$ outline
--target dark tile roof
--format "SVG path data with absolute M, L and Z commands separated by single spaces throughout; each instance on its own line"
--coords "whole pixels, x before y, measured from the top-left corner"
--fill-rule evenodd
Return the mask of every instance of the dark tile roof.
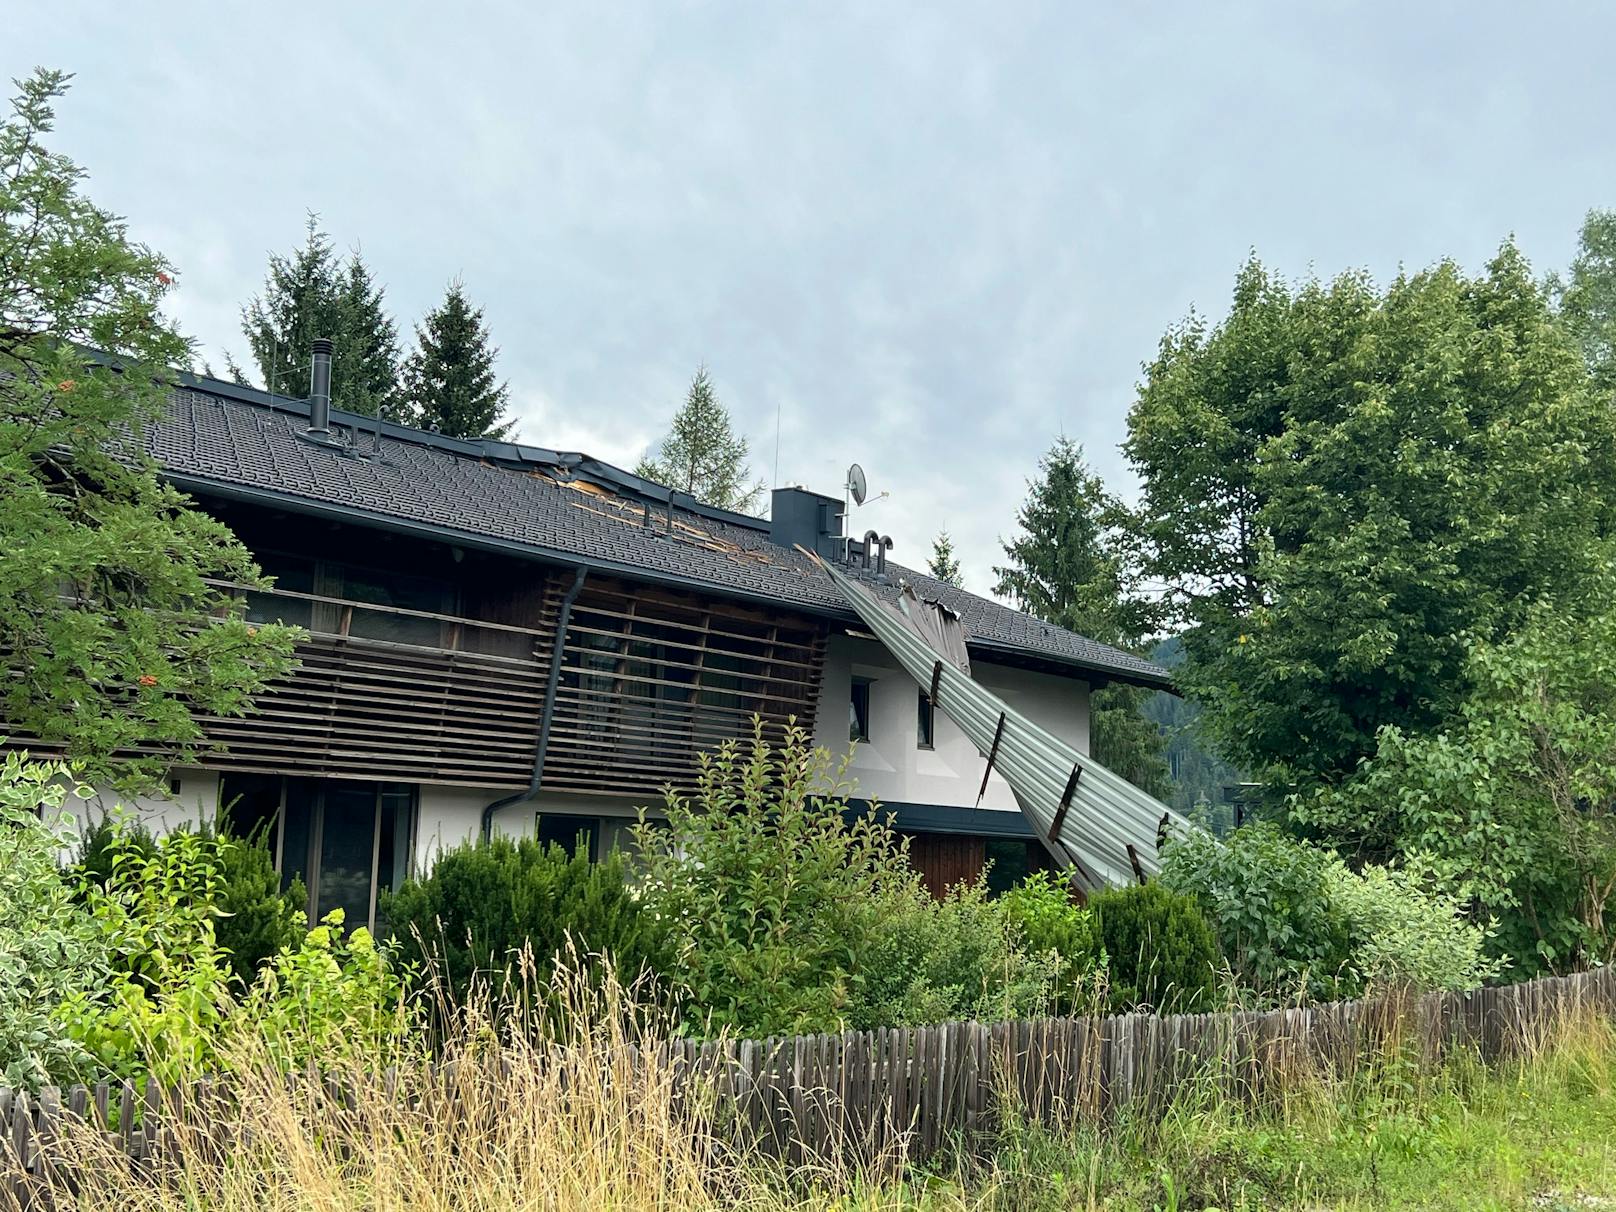
M 308 442 L 299 435 L 307 426 L 307 405 L 208 380 L 187 378 L 173 396 L 168 415 L 148 430 L 148 447 L 173 480 L 186 489 L 274 497 L 279 503 L 437 533 L 441 536 L 528 550 L 536 557 L 579 561 L 621 572 L 853 619 L 833 584 L 800 553 L 770 542 L 766 523 L 698 505 L 678 496 L 669 511 L 667 490 L 582 456 L 505 443 L 467 442 L 333 412 L 333 422 L 357 450 L 369 453 L 379 443 L 380 457 L 359 457 Z M 960 613 L 975 649 L 1078 666 L 1140 683 L 1167 686 L 1170 675 L 1158 666 L 915 572 L 889 564 L 889 580 L 907 579 L 922 597 L 935 597 Z

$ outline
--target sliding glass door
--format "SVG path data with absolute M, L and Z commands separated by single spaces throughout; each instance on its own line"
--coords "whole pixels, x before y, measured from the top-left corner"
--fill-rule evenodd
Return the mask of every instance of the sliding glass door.
M 285 887 L 300 878 L 308 890 L 307 910 L 312 924 L 335 909 L 341 909 L 348 929 L 363 925 L 375 930 L 378 893 L 397 888 L 408 875 L 416 814 L 417 788 L 411 785 L 226 774 L 221 783 L 221 807 L 234 830 L 264 829 Z

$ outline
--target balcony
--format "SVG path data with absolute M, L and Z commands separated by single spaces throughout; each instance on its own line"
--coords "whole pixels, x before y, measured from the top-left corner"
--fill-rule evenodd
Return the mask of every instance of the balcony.
M 310 632 L 297 650 L 302 666 L 259 697 L 252 716 L 204 720 L 208 737 L 226 748 L 207 757 L 207 765 L 221 769 L 485 787 L 523 786 L 528 782 L 535 754 L 547 665 L 535 651 L 553 633 L 553 622 L 524 627 L 349 598 L 289 590 L 257 591 L 225 586 L 246 599 L 249 619 L 296 623 Z

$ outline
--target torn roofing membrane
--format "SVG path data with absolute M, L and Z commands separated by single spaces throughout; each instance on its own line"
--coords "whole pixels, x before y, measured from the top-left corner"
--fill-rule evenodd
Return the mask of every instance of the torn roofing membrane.
M 892 608 L 827 562 L 817 561 L 855 612 L 911 677 L 923 688 L 936 687 L 932 706 L 947 713 L 1010 786 L 1021 810 L 1039 838 L 1063 866 L 1074 868 L 1081 883 L 1091 888 L 1106 885 L 1119 886 L 1159 871 L 1157 839 L 1162 828 L 1186 830 L 1193 828 L 1187 820 L 1008 705 L 975 681 L 952 653 L 953 642 L 938 650 L 933 633 L 946 637 L 950 629 L 944 615 L 914 608 L 912 591 L 900 598 L 901 610 Z M 955 618 L 953 627 L 961 650 L 965 641 Z

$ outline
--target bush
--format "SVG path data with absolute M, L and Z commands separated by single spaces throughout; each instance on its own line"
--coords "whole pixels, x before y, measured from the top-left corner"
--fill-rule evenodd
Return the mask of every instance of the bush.
M 1097 975 L 1105 970 L 1105 957 L 1094 913 L 1074 903 L 1064 878 L 1051 870 L 1033 873 L 1003 895 L 999 903 L 1003 912 L 1020 932 L 1030 953 L 1055 957 L 1058 964 L 1056 980 L 1056 1009 L 1063 1014 L 1087 1010 Z
M 1267 823 L 1245 826 L 1220 843 L 1199 833 L 1173 840 L 1163 856 L 1162 883 L 1194 898 L 1213 925 L 1240 984 L 1268 1001 L 1287 1001 L 1303 994 L 1317 1000 L 1357 997 L 1372 983 L 1408 984 L 1419 988 L 1469 989 L 1497 970 L 1486 958 L 1488 932 L 1464 920 L 1460 906 L 1451 898 L 1426 889 L 1409 871 L 1371 865 L 1355 873 L 1331 853 L 1285 836 Z
M 929 1024 L 959 1019 L 995 1021 L 1053 1012 L 1064 961 L 1059 956 L 1031 947 L 1016 917 L 1005 910 L 1005 901 L 990 899 L 985 874 L 973 884 L 956 884 L 940 902 L 918 885 L 904 884 L 881 897 L 883 911 L 867 948 L 856 958 L 852 994 L 845 1012 L 845 1025 L 855 1029 Z
M 90 1057 L 61 1020 L 58 1009 L 65 999 L 96 983 L 108 967 L 108 949 L 91 916 L 60 875 L 59 856 L 76 838 L 74 822 L 61 808 L 69 794 L 88 795 L 88 791 L 70 786 L 71 771 L 59 762 L 30 762 L 24 752 L 7 752 L 0 767 L 0 1079 L 10 1086 L 32 1088 L 48 1082 L 64 1083 L 89 1077 Z
M 622 856 L 614 853 L 597 864 L 581 853 L 570 857 L 560 845 L 543 846 L 533 839 L 498 838 L 461 845 L 443 854 L 424 878 L 408 881 L 382 904 L 403 961 L 424 979 L 440 978 L 453 1000 L 464 1000 L 478 976 L 500 989 L 526 948 L 537 963 L 547 966 L 572 943 L 580 953 L 608 956 L 625 986 L 646 972 L 659 973 L 665 968 L 665 932 L 654 916 L 643 908 L 630 887 L 630 873 Z M 537 975 L 546 982 L 551 970 L 547 967 Z
M 306 887 L 300 879 L 294 879 L 284 892 L 271 854 L 262 836 L 239 838 L 220 832 L 218 849 L 219 885 L 214 904 L 218 914 L 214 926 L 217 942 L 229 957 L 233 973 L 243 986 L 252 985 L 264 965 L 283 951 L 299 947 L 305 935 Z
M 150 1074 L 167 1083 L 226 1069 L 250 1040 L 293 1065 L 316 1059 L 325 1064 L 372 1063 L 380 1041 L 406 1039 L 411 1023 L 401 1006 L 399 984 L 386 957 L 361 928 L 342 938 L 340 912 L 305 934 L 301 912 L 292 916 L 296 945 L 281 949 L 243 990 L 214 931 L 224 889 L 225 858 L 237 844 L 206 831 L 175 831 L 154 841 L 142 829 L 115 818 L 95 848 L 99 879 L 80 879 L 77 913 L 89 922 L 109 961 L 60 996 L 54 1017 L 103 1076 L 140 1079 Z
M 871 955 L 896 944 L 890 932 L 924 895 L 901 840 L 872 810 L 847 823 L 843 818 L 852 786 L 824 749 L 812 749 L 803 730 L 792 724 L 778 749 L 765 740 L 756 720 L 750 743 L 725 742 L 716 753 L 702 756 L 695 794 L 665 796 L 670 833 L 638 826 L 645 904 L 671 929 L 673 948 L 671 969 L 682 985 L 688 1025 L 695 1030 L 725 1028 L 749 1036 L 838 1030 L 847 1022 Z
M 1332 860 L 1328 854 L 1287 838 L 1272 824 L 1256 823 L 1234 830 L 1222 843 L 1199 831 L 1172 840 L 1164 852 L 1161 879 L 1163 886 L 1193 898 L 1214 927 L 1223 952 L 1243 986 L 1279 1002 L 1305 994 L 1322 1001 L 1355 991 L 1356 974 L 1351 967 L 1349 924 L 1339 904 L 1326 893 L 1326 874 Z
M 1427 888 L 1413 871 L 1373 866 L 1354 873 L 1338 860 L 1330 863 L 1325 880 L 1326 895 L 1348 920 L 1356 988 L 1388 984 L 1457 991 L 1473 988 L 1497 976 L 1503 961 L 1489 957 L 1489 932 L 1465 920 L 1459 905 L 1452 898 Z
M 262 965 L 282 950 L 297 946 L 304 935 L 303 909 L 308 897 L 303 881 L 295 879 L 284 892 L 263 837 L 239 838 L 205 825 L 190 831 L 198 836 L 212 873 L 210 900 L 215 941 L 229 955 L 232 972 L 243 987 L 251 985 Z M 131 816 L 103 816 L 84 836 L 72 871 L 81 883 L 78 895 L 82 901 L 90 895 L 90 888 L 105 891 L 113 874 L 113 861 L 149 863 L 157 856 L 160 844 L 145 825 Z
M 1154 883 L 1099 891 L 1089 898 L 1109 964 L 1111 1007 L 1118 1012 L 1145 1007 L 1161 1013 L 1203 1012 L 1215 1001 L 1220 957 L 1209 925 L 1194 900 Z

